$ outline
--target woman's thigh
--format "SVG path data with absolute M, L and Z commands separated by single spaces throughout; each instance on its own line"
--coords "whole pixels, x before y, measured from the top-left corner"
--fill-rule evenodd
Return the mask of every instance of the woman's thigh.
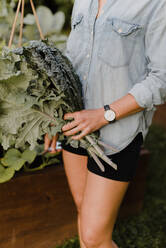
M 82 237 L 85 242 L 89 241 L 93 243 L 102 241 L 106 236 L 111 237 L 113 228 L 115 223 L 119 208 L 129 184 L 129 182 L 123 182 L 110 179 L 100 176 L 88 171 L 86 185 L 84 193 L 84 196 L 81 208 L 80 218 L 81 222 L 81 229 Z
M 75 154 L 65 150 L 62 150 L 62 154 L 64 167 L 66 176 L 68 181 L 69 187 L 71 192 L 78 211 L 80 210 L 81 205 L 83 197 L 85 187 L 87 176 L 87 171 L 88 173 L 87 166 L 87 156 L 86 156 Z

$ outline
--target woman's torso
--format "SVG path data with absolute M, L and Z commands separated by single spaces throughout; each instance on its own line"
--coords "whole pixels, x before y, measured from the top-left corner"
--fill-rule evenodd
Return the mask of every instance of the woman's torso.
M 98 13 L 99 7 L 98 0 L 86 0 L 82 1 L 76 0 L 74 6 L 72 16 L 72 29 L 67 42 L 66 54 L 71 61 L 75 69 L 81 80 L 83 92 L 85 109 L 93 109 L 102 107 L 106 104 L 109 104 L 127 94 L 130 89 L 137 83 L 146 78 L 148 74 L 147 65 L 148 61 L 145 50 L 145 37 L 146 27 L 157 1 L 153 0 L 140 0 L 136 2 L 131 0 L 107 0 L 106 3 L 100 1 L 100 13 Z M 149 112 L 145 110 L 117 121 L 100 129 L 100 138 L 105 142 L 121 150 L 130 143 L 133 138 L 141 131 L 144 137 L 147 133 L 155 108 Z M 107 155 L 115 152 L 106 150 Z M 99 16 L 96 20 L 97 12 Z

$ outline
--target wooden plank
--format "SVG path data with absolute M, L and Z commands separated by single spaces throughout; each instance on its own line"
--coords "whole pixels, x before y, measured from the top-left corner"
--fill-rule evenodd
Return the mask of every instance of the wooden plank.
M 20 175 L 8 182 L 0 185 L 0 248 L 45 248 L 53 246 L 54 243 L 58 244 L 65 238 L 69 238 L 75 234 L 77 229 L 76 222 L 76 209 L 71 194 L 70 194 L 66 178 L 62 166 L 55 166 L 57 167 L 48 168 L 42 171 L 36 173 Z

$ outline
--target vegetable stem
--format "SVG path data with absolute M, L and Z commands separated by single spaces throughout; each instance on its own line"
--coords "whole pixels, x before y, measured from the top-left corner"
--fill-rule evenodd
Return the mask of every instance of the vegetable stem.
M 88 151 L 92 157 L 98 165 L 102 172 L 103 171 L 104 173 L 105 169 L 105 168 L 98 158 L 96 154 L 92 151 L 91 151 L 89 147 Z
M 117 165 L 110 160 L 104 153 L 102 150 L 93 139 L 94 138 L 90 137 L 90 135 L 88 135 L 84 137 L 89 141 L 89 142 L 95 149 L 99 155 L 102 159 L 116 170 L 117 170 Z
M 98 141 L 98 144 L 104 147 L 114 151 L 116 152 L 120 152 L 118 150 L 107 144 L 101 141 Z

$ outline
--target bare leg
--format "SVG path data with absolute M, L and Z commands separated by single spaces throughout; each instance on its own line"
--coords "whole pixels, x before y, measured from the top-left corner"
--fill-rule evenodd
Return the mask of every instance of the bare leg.
M 78 213 L 78 217 L 77 221 L 78 227 L 78 232 L 80 243 L 80 247 L 82 248 L 86 248 L 86 246 L 83 241 L 82 239 L 81 232 L 81 226 L 80 215 L 81 207 L 84 195 L 85 188 L 87 179 L 87 173 L 91 173 L 87 171 L 87 158 L 86 156 L 82 156 L 63 150 L 62 153 L 64 165 L 64 167 L 68 182 L 70 190 L 72 194 Z M 111 235 L 108 242 L 112 244 L 112 248 L 118 248 L 114 241 L 111 241 Z
M 80 219 L 80 215 L 78 212 L 77 224 L 78 222 L 77 226 L 78 224 L 78 233 L 79 237 L 80 245 L 81 248 L 86 248 L 86 247 L 82 240 L 80 226 L 81 226 Z
M 116 243 L 112 240 L 112 247 L 115 248 L 119 248 Z
M 81 232 L 80 227 L 81 229 L 80 222 L 80 214 L 78 214 L 78 219 L 77 217 L 78 225 L 78 232 L 79 236 L 80 246 L 82 248 L 86 248 L 85 244 L 84 244 L 81 236 Z M 112 248 L 118 248 L 117 244 L 112 240 Z
M 88 171 L 86 185 L 84 193 L 84 196 L 82 204 L 80 217 L 81 221 L 80 220 L 81 226 L 81 234 L 83 242 L 87 248 L 116 248 L 116 244 L 112 240 L 112 234 L 114 226 L 117 216 L 119 208 L 126 191 L 129 184 L 128 182 L 123 182 L 117 181 L 102 177 Z
M 70 190 L 72 194 L 74 201 L 75 202 L 78 214 L 77 222 L 78 228 L 78 233 L 79 237 L 80 245 L 81 248 L 86 248 L 82 240 L 80 230 L 80 210 L 82 202 L 84 190 L 86 182 L 87 176 L 87 157 L 85 156 L 81 156 L 64 150 L 63 149 L 62 154 L 64 165 L 64 167 L 68 182 Z

